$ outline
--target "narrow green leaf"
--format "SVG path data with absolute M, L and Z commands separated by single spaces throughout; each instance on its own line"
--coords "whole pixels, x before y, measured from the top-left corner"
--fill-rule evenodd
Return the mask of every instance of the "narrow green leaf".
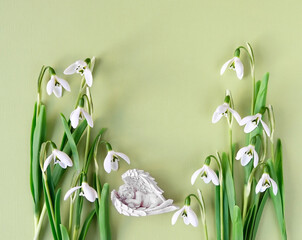
M 282 208 L 283 214 L 284 216 L 284 190 L 283 173 L 283 165 L 282 150 L 282 146 L 280 138 L 279 140 L 278 138 L 275 153 L 275 168 L 277 179 L 276 179 L 280 193 L 282 204 Z
M 65 226 L 61 224 L 60 223 L 60 228 L 61 232 L 62 240 L 70 240 L 68 232 Z
M 96 146 L 97 148 L 96 144 L 99 138 L 101 138 L 103 133 L 107 130 L 106 128 L 102 128 L 99 132 L 97 136 L 96 136 L 90 149 L 89 152 L 87 159 L 86 165 L 84 169 L 84 173 L 85 172 L 87 173 L 90 162 L 94 154 Z
M 86 121 L 82 121 L 77 128 L 73 131 L 72 136 L 74 140 L 75 143 L 78 144 L 87 126 L 87 121 L 85 120 Z M 53 175 L 53 180 L 54 186 L 58 186 L 57 185 L 62 176 L 66 170 L 57 165 L 54 166 Z M 71 154 L 71 150 L 68 142 L 65 142 L 67 143 L 63 146 L 61 146 L 60 150 L 65 152 L 66 154 L 70 156 Z
M 99 199 L 99 220 L 100 236 L 101 240 L 110 240 L 111 238 L 111 234 L 109 216 L 109 184 L 107 183 L 106 182 L 103 186 L 103 188 L 101 194 L 101 199 Z
M 79 240 L 85 240 L 86 236 L 87 233 L 90 226 L 90 224 L 96 212 L 96 211 L 94 208 L 87 217 L 86 220 L 85 220 L 83 225 L 82 228 L 79 238 Z
M 259 112 L 261 109 L 261 108 L 266 106 L 266 103 L 267 89 L 269 77 L 269 73 L 266 73 L 263 77 L 261 81 L 261 84 L 258 91 L 255 104 L 254 114 L 259 113 Z
M 267 201 L 268 196 L 268 192 L 266 191 L 263 195 L 262 193 L 262 197 L 260 197 L 260 193 L 258 193 L 257 198 L 257 204 L 255 209 L 257 209 L 254 215 L 253 221 L 250 223 L 253 224 L 251 228 L 252 232 L 251 230 L 252 235 L 251 233 L 252 238 L 250 239 L 256 239 L 256 235 L 258 230 L 258 227 L 260 222 L 264 207 Z
M 226 191 L 228 199 L 228 204 L 229 206 L 230 216 L 233 223 L 233 211 L 235 204 L 236 198 L 235 194 L 235 190 L 234 183 L 231 171 L 229 164 L 228 157 L 226 153 L 224 151 L 222 154 L 222 165 L 224 181 Z
M 215 189 L 215 216 L 216 230 L 217 240 L 221 240 L 221 236 L 220 234 L 221 230 L 220 221 L 220 186 L 216 186 Z
M 73 158 L 73 162 L 75 166 L 76 170 L 78 170 L 80 169 L 79 162 L 79 157 L 77 149 L 77 146 L 71 133 L 67 122 L 65 117 L 62 113 L 61 115 L 61 119 L 63 124 L 64 130 L 67 136 L 69 145 L 71 149 Z
M 244 222 L 244 230 L 243 228 L 244 238 L 246 240 L 248 240 L 252 238 L 252 234 L 253 232 L 251 230 L 253 223 L 253 221 L 256 210 L 255 204 L 253 204 L 250 206 L 245 219 Z
M 269 190 L 270 196 L 273 202 L 277 218 L 282 236 L 282 240 L 287 239 L 286 227 L 285 223 L 285 219 L 283 213 L 283 208 L 281 196 L 279 188 L 276 196 L 275 196 L 272 190 L 272 187 L 270 187 Z M 270 158 L 267 162 L 269 166 L 270 170 L 270 175 L 272 179 L 276 181 L 277 177 L 275 170 L 275 169 L 271 160 Z
M 60 205 L 61 189 L 62 188 L 59 188 L 56 194 L 55 199 L 55 219 L 56 227 L 58 232 L 58 236 L 62 236 L 63 234 L 61 232 L 61 222 Z
M 32 196 L 34 201 L 35 201 L 35 197 L 34 192 L 33 176 L 32 169 L 33 171 L 33 143 L 34 133 L 36 125 L 36 119 L 37 103 L 35 103 L 33 116 L 31 129 L 30 142 L 30 187 Z
M 241 213 L 240 208 L 236 205 L 235 204 L 233 211 L 233 240 L 243 240 L 243 225 L 241 217 Z
M 226 190 L 226 186 L 227 185 L 223 184 L 223 196 L 224 194 L 223 201 L 223 215 L 224 231 L 224 240 L 228 240 L 229 238 L 229 207 L 227 194 Z
M 48 217 L 50 225 L 54 240 L 58 240 L 58 238 L 55 226 L 55 221 L 52 216 L 51 204 L 50 203 L 51 199 L 49 199 L 47 194 L 44 180 L 42 180 L 43 182 L 43 189 L 45 202 L 48 215 Z
M 32 180 L 34 192 L 35 205 L 35 209 L 36 213 L 40 211 L 40 198 L 42 190 L 42 178 L 39 160 L 41 144 L 43 143 L 45 137 L 46 129 L 46 115 L 45 106 L 41 104 L 39 115 L 36 122 L 36 126 L 33 134 L 32 161 L 32 171 L 31 169 L 32 176 Z

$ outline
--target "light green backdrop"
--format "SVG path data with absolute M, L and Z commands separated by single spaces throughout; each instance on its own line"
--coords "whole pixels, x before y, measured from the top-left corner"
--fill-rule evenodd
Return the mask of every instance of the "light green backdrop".
M 0 225 L 1 239 L 31 239 L 33 232 L 33 219 L 32 202 L 29 187 L 29 138 L 31 117 L 36 94 L 36 81 L 42 63 L 53 66 L 61 76 L 65 67 L 75 60 L 96 55 L 97 61 L 93 89 L 95 108 L 96 128 L 105 127 L 110 128 L 106 136 L 117 150 L 127 153 L 132 161 L 131 168 L 140 168 L 150 172 L 165 191 L 165 197 L 174 199 L 176 204 L 182 206 L 185 195 L 196 190 L 190 184 L 190 176 L 201 164 L 204 157 L 216 151 L 227 149 L 226 125 L 222 123 L 215 125 L 211 124 L 211 116 L 217 105 L 221 104 L 225 88 L 231 89 L 237 108 L 242 115 L 247 115 L 250 95 L 250 77 L 245 77 L 240 82 L 231 71 L 220 77 L 219 71 L 222 64 L 231 57 L 235 47 L 249 41 L 254 48 L 256 57 L 256 75 L 259 79 L 268 70 L 271 74 L 268 97 L 268 102 L 274 105 L 277 121 L 277 136 L 282 138 L 284 145 L 284 160 L 286 216 L 289 239 L 301 239 L 302 192 L 300 171 L 302 164 L 300 157 L 302 125 L 301 98 L 302 85 L 301 76 L 302 28 L 301 1 L 230 1 L 164 1 L 123 0 L 117 1 L 1 1 L 0 12 L 1 120 L 1 205 Z M 202 228 L 188 227 L 179 221 L 175 226 L 171 226 L 172 213 L 142 218 L 122 217 L 111 206 L 112 239 L 132 240 L 137 239 L 203 239 Z M 59 111 L 69 115 L 76 91 L 59 100 L 52 96 L 43 100 L 48 105 L 50 130 L 54 128 L 59 133 L 63 130 L 54 112 Z M 273 207 L 270 201 L 265 208 L 257 239 L 279 239 L 279 231 Z M 213 230 L 213 187 L 198 182 L 205 194 L 210 228 L 210 239 L 216 239 Z M 109 175 L 101 172 L 103 181 L 108 181 L 114 189 L 121 184 L 120 175 L 129 168 L 123 161 L 120 170 Z M 94 224 L 89 234 L 89 239 L 98 239 Z M 79 83 L 76 77 L 70 79 L 71 88 L 76 89 Z M 236 140 L 243 140 L 241 129 L 235 128 Z M 242 177 L 242 168 L 238 167 L 237 172 Z M 249 70 L 245 61 L 247 76 Z

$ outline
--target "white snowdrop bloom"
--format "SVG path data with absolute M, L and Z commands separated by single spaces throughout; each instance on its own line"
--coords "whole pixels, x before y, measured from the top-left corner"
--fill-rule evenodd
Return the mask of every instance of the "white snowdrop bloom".
M 220 73 L 222 76 L 223 74 L 227 68 L 231 69 L 235 71 L 237 76 L 240 80 L 243 78 L 244 72 L 244 67 L 240 59 L 241 58 L 234 56 L 236 57 L 234 57 L 226 62 L 222 67 Z
M 81 121 L 84 117 L 86 119 L 89 126 L 92 127 L 93 127 L 93 121 L 91 115 L 89 115 L 89 113 L 85 111 L 83 107 L 78 106 L 71 114 L 70 117 L 71 124 L 73 128 L 76 128 L 78 126 L 79 122 L 80 119 Z
M 270 177 L 268 173 L 263 173 L 263 174 L 256 186 L 255 193 L 256 191 L 256 194 L 260 192 L 264 192 L 264 191 L 272 186 L 273 191 L 274 195 L 277 195 L 278 188 L 276 182 L 271 178 Z
M 191 224 L 192 226 L 197 227 L 198 225 L 198 220 L 197 216 L 194 211 L 189 207 L 191 206 L 185 205 L 179 210 L 174 213 L 172 217 L 172 224 L 173 226 L 176 222 L 179 216 L 181 216 L 182 217 L 185 224 L 187 225 Z
M 79 73 L 80 75 L 85 77 L 86 82 L 89 87 L 91 87 L 93 82 L 92 72 L 91 71 L 88 66 L 87 62 L 86 62 L 82 60 L 78 60 L 65 69 L 64 74 L 66 75 L 70 75 L 75 73 Z
M 234 110 L 231 108 L 230 108 L 229 104 L 225 102 L 225 103 L 221 104 L 223 105 L 218 106 L 213 115 L 212 119 L 212 123 L 217 123 L 224 115 L 227 119 L 229 116 L 228 112 L 232 113 L 232 114 L 238 123 L 240 123 L 241 119 L 240 115 Z
M 65 152 L 60 151 L 56 149 L 53 149 L 52 153 L 48 156 L 44 163 L 43 168 L 44 173 L 52 160 L 54 161 L 54 164 L 59 164 L 62 168 L 66 169 L 68 165 L 69 167 L 73 166 L 72 160 L 70 158 Z
M 241 164 L 242 166 L 246 166 L 250 161 L 253 157 L 254 161 L 254 166 L 255 168 L 258 164 L 259 160 L 258 154 L 255 149 L 255 146 L 253 145 L 249 145 L 247 146 L 242 148 L 238 151 L 236 156 L 236 160 L 241 160 Z
M 203 167 L 194 172 L 191 178 L 191 184 L 193 185 L 195 182 L 198 176 L 200 175 L 201 179 L 207 184 L 211 181 L 212 181 L 214 185 L 218 186 L 219 184 L 219 180 L 216 174 L 209 166 L 205 164 Z
M 46 90 L 48 95 L 51 95 L 52 93 L 58 98 L 60 98 L 62 95 L 62 89 L 64 88 L 65 90 L 70 92 L 71 90 L 69 85 L 67 81 L 61 78 L 60 78 L 56 75 L 51 75 L 51 77 L 47 84 Z
M 130 164 L 130 160 L 128 156 L 123 153 L 112 151 L 114 150 L 109 150 L 106 157 L 105 156 L 104 164 L 104 168 L 107 173 L 109 173 L 112 171 L 110 170 L 117 171 L 118 169 L 118 164 L 119 158 L 123 159 L 129 164 Z
M 79 195 L 82 196 L 84 196 L 88 201 L 93 202 L 98 198 L 98 195 L 95 189 L 89 186 L 88 183 L 84 182 L 83 181 L 81 186 L 77 186 L 72 188 L 68 190 L 64 197 L 64 200 L 67 200 L 70 195 L 77 190 L 80 189 L 82 190 Z
M 264 130 L 269 138 L 270 136 L 270 130 L 266 123 L 262 120 L 262 114 L 258 113 L 256 115 L 244 117 L 240 122 L 241 127 L 242 126 L 245 125 L 244 130 L 245 133 L 249 133 L 252 132 L 258 125 L 260 121 L 262 125 Z

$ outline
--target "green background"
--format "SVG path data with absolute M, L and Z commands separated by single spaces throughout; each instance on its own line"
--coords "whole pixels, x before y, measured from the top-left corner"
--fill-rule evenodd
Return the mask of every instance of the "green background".
M 131 158 L 131 167 L 120 161 L 120 171 L 108 174 L 101 170 L 102 180 L 110 183 L 112 190 L 122 184 L 120 175 L 130 168 L 143 169 L 151 173 L 165 193 L 165 197 L 174 199 L 177 206 L 182 206 L 185 195 L 196 191 L 196 186 L 200 187 L 205 195 L 210 239 L 215 239 L 213 214 L 214 188 L 199 181 L 193 188 L 190 183 L 191 174 L 201 166 L 205 156 L 219 150 L 227 150 L 227 125 L 221 121 L 215 125 L 211 123 L 211 117 L 216 107 L 223 102 L 225 88 L 232 91 L 237 111 L 243 116 L 249 113 L 251 90 L 250 72 L 245 54 L 242 59 L 245 65 L 245 76 L 241 81 L 237 79 L 234 72 L 228 71 L 222 78 L 219 73 L 222 64 L 232 56 L 234 49 L 248 41 L 254 47 L 256 62 L 256 78 L 260 79 L 266 71 L 270 72 L 268 102 L 274 106 L 276 117 L 276 137 L 282 137 L 284 149 L 284 160 L 286 219 L 289 239 L 300 239 L 302 233 L 301 222 L 302 204 L 300 151 L 301 147 L 301 91 L 302 87 L 301 74 L 302 28 L 301 1 L 217 1 L 165 1 L 122 0 L 118 1 L 2 1 L 0 10 L 1 122 L 1 205 L 0 225 L 1 239 L 31 239 L 33 235 L 33 208 L 29 185 L 29 136 L 33 106 L 36 99 L 36 81 L 42 64 L 53 66 L 61 78 L 64 69 L 75 60 L 96 56 L 97 60 L 92 91 L 95 108 L 95 134 L 100 127 L 109 127 L 106 137 L 117 151 L 125 152 Z M 203 239 L 202 227 L 185 226 L 180 220 L 175 226 L 171 226 L 172 213 L 140 218 L 122 216 L 111 206 L 112 239 Z M 43 95 L 43 102 L 48 106 L 48 131 L 55 130 L 56 135 L 48 134 L 48 138 L 58 141 L 63 129 L 56 113 L 61 112 L 68 116 L 72 110 L 79 83 L 79 76 L 68 77 L 73 93 L 66 93 L 62 99 Z M 280 239 L 278 225 L 272 204 L 270 200 L 264 210 L 258 233 L 258 239 Z M 234 140 L 243 145 L 244 134 L 241 127 L 235 126 Z M 241 184 L 243 173 L 242 167 L 236 161 L 237 186 Z M 88 239 L 98 239 L 97 232 L 93 223 Z M 240 190 L 236 195 L 240 203 L 241 195 Z M 193 210 L 199 210 L 194 202 Z M 98 159 L 102 162 L 104 153 Z

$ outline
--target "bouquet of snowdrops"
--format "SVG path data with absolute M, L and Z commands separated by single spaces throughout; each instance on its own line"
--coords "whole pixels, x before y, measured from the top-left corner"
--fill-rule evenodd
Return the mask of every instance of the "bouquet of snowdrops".
M 30 151 L 30 185 L 34 206 L 34 222 L 35 230 L 34 239 L 38 239 L 43 225 L 43 219 L 47 213 L 48 221 L 54 240 L 85 239 L 88 230 L 91 222 L 96 214 L 101 240 L 111 239 L 109 217 L 109 186 L 107 182 L 101 185 L 97 155 L 98 146 L 103 143 L 106 147 L 107 155 L 103 163 L 105 171 L 109 173 L 118 169 L 118 162 L 120 158 L 125 160 L 130 165 L 130 160 L 125 154 L 113 151 L 109 142 L 103 139 L 105 128 L 100 129 L 95 139 L 91 142 L 91 132 L 94 126 L 93 115 L 93 103 L 90 89 L 93 83 L 93 70 L 96 58 L 88 59 L 77 61 L 65 69 L 64 74 L 67 75 L 78 74 L 82 76 L 78 95 L 75 101 L 75 105 L 70 114 L 69 120 L 62 114 L 54 115 L 62 120 L 63 131 L 60 145 L 45 137 L 52 136 L 47 128 L 46 106 L 41 102 L 42 94 L 54 95 L 58 98 L 62 97 L 64 91 L 72 91 L 67 81 L 57 76 L 55 70 L 49 66 L 43 66 L 38 79 L 37 100 L 34 109 L 31 132 Z M 64 185 L 70 188 L 64 195 L 64 200 L 69 200 L 69 212 L 66 218 L 61 217 L 61 189 Z M 77 145 L 81 139 L 84 141 L 85 149 L 84 154 L 79 154 Z M 73 177 L 71 182 L 64 180 L 64 173 L 71 170 Z M 46 92 L 42 90 L 42 82 L 48 74 L 50 78 L 46 85 Z M 90 213 L 83 217 L 83 208 L 89 208 Z M 82 204 L 86 200 L 92 204 Z M 63 219 L 68 219 L 68 222 L 64 223 Z M 93 176 L 88 176 L 92 173 Z
M 234 103 L 232 97 L 231 92 L 227 90 L 225 96 L 224 101 L 215 111 L 212 118 L 212 122 L 216 123 L 224 118 L 228 124 L 229 146 L 229 152 L 215 153 L 207 156 L 202 167 L 193 173 L 191 180 L 192 186 L 199 177 L 206 183 L 212 183 L 215 187 L 215 208 L 216 230 L 217 239 L 223 240 L 230 239 L 238 239 L 251 240 L 255 239 L 263 210 L 269 197 L 273 202 L 279 226 L 282 239 L 287 239 L 284 211 L 284 192 L 282 158 L 282 147 L 280 138 L 275 142 L 274 136 L 275 130 L 275 118 L 272 105 L 266 105 L 266 99 L 268 86 L 269 74 L 265 74 L 262 79 L 256 82 L 255 73 L 255 60 L 253 50 L 250 44 L 246 46 L 240 46 L 235 49 L 234 56 L 223 65 L 221 69 L 221 75 L 229 68 L 235 70 L 237 77 L 241 80 L 244 74 L 244 67 L 240 59 L 241 52 L 245 52 L 248 57 L 251 69 L 252 91 L 250 116 L 242 118 L 235 109 Z M 190 194 L 186 197 L 184 206 L 173 215 L 171 224 L 175 224 L 179 216 L 182 216 L 185 224 L 191 224 L 195 227 L 199 226 L 197 216 L 191 207 L 191 199 L 195 199 L 200 207 L 201 217 L 204 228 L 205 239 L 208 239 L 208 233 L 204 200 L 201 190 L 197 189 L 198 195 Z M 243 204 L 240 208 L 237 203 L 238 196 L 236 196 L 234 169 L 235 160 L 239 160 L 245 173 L 244 182 L 242 182 L 243 194 Z M 233 143 L 233 136 L 232 131 L 234 123 L 244 127 L 243 131 L 246 135 L 246 142 L 238 145 Z M 216 173 L 213 169 L 216 164 Z

